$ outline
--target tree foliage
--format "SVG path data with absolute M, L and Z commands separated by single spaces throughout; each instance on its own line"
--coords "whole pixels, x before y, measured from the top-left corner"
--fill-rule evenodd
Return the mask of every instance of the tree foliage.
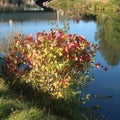
M 81 92 L 81 88 L 87 81 L 88 83 L 89 78 L 88 76 L 90 67 L 95 65 L 94 64 L 94 56 L 98 47 L 97 45 L 91 44 L 93 43 L 87 41 L 84 37 L 80 36 L 78 36 L 75 34 L 69 34 L 59 29 L 57 30 L 50 30 L 50 32 L 40 32 L 35 35 L 37 36 L 26 36 L 22 34 L 19 34 L 15 36 L 13 42 L 10 46 L 9 49 L 9 53 L 5 58 L 7 66 L 7 71 L 6 73 L 8 78 L 14 78 L 15 76 L 15 81 L 20 80 L 32 84 L 32 86 L 36 88 L 40 91 L 44 92 L 56 98 L 64 98 L 76 95 L 80 93 Z

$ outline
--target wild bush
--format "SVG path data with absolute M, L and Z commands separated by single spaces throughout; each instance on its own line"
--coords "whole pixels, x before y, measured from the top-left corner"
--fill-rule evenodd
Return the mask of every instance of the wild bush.
M 37 33 L 36 36 L 30 35 L 27 36 L 22 34 L 17 34 L 14 38 L 13 42 L 10 46 L 9 49 L 9 53 L 5 58 L 7 66 L 7 70 L 6 73 L 8 78 L 12 78 L 13 75 L 16 78 L 15 81 L 20 80 L 29 83 L 40 91 L 44 92 L 56 98 L 65 98 L 73 96 L 78 94 L 81 92 L 81 88 L 89 79 L 88 75 L 91 67 L 94 66 L 94 56 L 98 47 L 98 46 L 88 41 L 83 37 L 82 36 L 78 36 L 75 34 L 68 34 L 65 32 L 59 29 L 55 30 L 50 30 L 49 32 L 45 32 L 45 31 Z

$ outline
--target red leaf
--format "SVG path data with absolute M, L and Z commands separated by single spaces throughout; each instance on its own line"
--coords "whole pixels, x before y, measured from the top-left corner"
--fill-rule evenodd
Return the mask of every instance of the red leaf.
M 98 68 L 101 68 L 101 64 L 99 63 L 98 63 L 94 65 Z

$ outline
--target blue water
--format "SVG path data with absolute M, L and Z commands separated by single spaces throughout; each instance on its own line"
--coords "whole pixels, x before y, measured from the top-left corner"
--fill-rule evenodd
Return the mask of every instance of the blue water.
M 101 53 L 101 50 L 99 50 L 95 58 L 96 60 L 96 62 L 100 62 L 103 66 L 105 66 L 109 68 L 109 71 L 105 71 L 102 69 L 95 70 L 93 71 L 94 73 L 95 80 L 89 87 L 89 91 L 86 92 L 102 96 L 113 96 L 113 97 L 109 99 L 101 100 L 94 99 L 86 104 L 89 106 L 99 104 L 101 108 L 101 109 L 97 111 L 99 112 L 106 116 L 108 119 L 113 120 L 120 120 L 120 95 L 120 60 L 117 61 L 119 62 L 115 65 L 107 64 L 109 63 Z M 37 13 L 29 13 L 23 13 L 25 15 L 23 16 L 22 13 L 12 13 L 6 14 L 4 12 L 4 14 L 0 21 L 0 39 L 1 39 L 3 35 L 9 34 L 12 30 L 20 32 L 22 32 L 25 34 L 34 34 L 42 30 L 48 31 L 52 28 L 56 28 L 54 27 L 56 26 L 51 23 L 55 22 L 57 23 L 59 27 L 63 27 L 63 22 L 61 22 L 65 19 L 60 20 L 60 17 L 58 20 L 56 13 L 54 12 L 43 14 L 43 12 Z M 96 33 L 98 30 L 98 26 L 94 20 L 87 20 L 87 22 L 84 20 L 80 20 L 79 22 L 75 22 L 77 21 L 71 19 L 71 20 L 67 21 L 69 22 L 69 27 L 68 32 L 71 33 L 75 33 L 79 35 L 85 36 L 87 40 L 88 40 L 94 43 L 99 44 L 99 40 L 100 39 L 96 40 Z M 118 52 L 117 54 L 119 55 L 120 53 Z M 18 16 L 18 19 L 15 17 Z M 111 53 L 111 57 L 113 57 L 112 55 Z M 118 40 L 120 38 L 119 36 Z M 103 53 L 105 52 L 103 51 L 102 51 Z M 12 18 L 11 15 L 11 14 L 12 14 Z M 30 15 L 30 19 L 29 17 Z

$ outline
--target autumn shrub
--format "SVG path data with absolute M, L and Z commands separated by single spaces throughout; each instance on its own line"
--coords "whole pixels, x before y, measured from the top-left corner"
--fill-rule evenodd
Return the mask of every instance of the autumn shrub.
M 15 78 L 13 82 L 22 81 L 32 85 L 35 88 L 54 97 L 55 98 L 65 98 L 73 96 L 79 94 L 81 91 L 81 87 L 89 80 L 88 73 L 89 75 L 89 70 L 93 65 L 94 67 L 94 56 L 98 47 L 94 44 L 88 41 L 83 37 L 82 36 L 78 36 L 75 34 L 69 34 L 59 29 L 55 30 L 51 30 L 48 32 L 43 31 L 38 33 L 34 36 L 33 35 L 29 35 L 27 36 L 22 34 L 18 34 L 15 36 L 13 41 L 9 48 L 9 53 L 5 58 L 7 69 L 6 74 L 7 78 Z

